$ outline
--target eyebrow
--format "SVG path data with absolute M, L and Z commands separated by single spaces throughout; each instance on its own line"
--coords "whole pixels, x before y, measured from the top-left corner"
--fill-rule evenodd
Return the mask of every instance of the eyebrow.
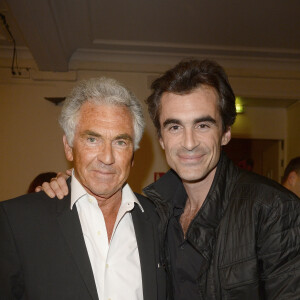
M 115 139 L 112 140 L 117 140 L 122 139 L 126 140 L 133 141 L 133 139 L 129 134 L 125 133 L 124 134 L 120 134 L 113 138 Z M 87 130 L 83 132 L 83 135 L 87 135 L 97 137 L 102 137 L 102 135 L 91 130 Z
M 206 116 L 204 116 L 196 119 L 192 122 L 195 124 L 203 122 L 210 122 L 208 123 L 216 124 L 216 120 L 210 116 L 208 115 Z M 170 118 L 171 119 L 166 119 L 163 123 L 163 125 L 164 129 L 167 125 L 171 124 L 175 124 L 182 125 L 182 122 L 180 120 L 176 119 L 172 119 Z
M 133 140 L 131 136 L 129 134 L 123 133 L 125 134 L 121 134 L 115 137 L 114 140 L 122 139 L 132 141 Z
M 172 124 L 176 124 L 180 125 L 182 124 L 180 120 L 176 119 L 166 119 L 163 123 L 163 125 L 164 129 L 167 125 Z
M 88 135 L 98 137 L 102 136 L 100 134 L 90 130 L 85 130 L 87 131 L 84 131 L 82 135 Z
M 203 122 L 208 122 L 214 124 L 216 124 L 216 120 L 210 116 L 208 114 L 207 116 L 201 117 L 194 120 L 194 124 L 200 123 Z

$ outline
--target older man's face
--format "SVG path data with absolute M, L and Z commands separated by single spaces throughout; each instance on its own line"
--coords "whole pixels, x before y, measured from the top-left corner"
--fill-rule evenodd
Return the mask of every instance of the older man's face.
M 74 137 L 73 147 L 69 146 L 64 136 L 65 151 L 67 159 L 74 162 L 74 169 L 76 177 L 86 190 L 89 193 L 93 195 L 97 198 L 109 198 L 117 193 L 121 193 L 122 187 L 129 175 L 130 169 L 133 163 L 133 145 L 134 133 L 132 116 L 128 108 L 122 106 L 108 105 L 99 105 L 87 102 L 81 107 L 79 114 L 79 118 Z

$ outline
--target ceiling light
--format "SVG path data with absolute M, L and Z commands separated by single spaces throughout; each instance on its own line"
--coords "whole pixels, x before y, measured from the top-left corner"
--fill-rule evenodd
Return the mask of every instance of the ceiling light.
M 236 103 L 235 107 L 236 105 L 236 113 L 239 114 L 243 113 L 244 112 L 244 108 L 242 104 Z

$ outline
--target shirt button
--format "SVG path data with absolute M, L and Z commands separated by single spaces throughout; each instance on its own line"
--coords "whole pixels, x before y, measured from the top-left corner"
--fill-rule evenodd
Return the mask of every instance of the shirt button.
M 88 200 L 91 204 L 93 201 L 93 199 L 89 197 Z
M 183 245 L 181 245 L 180 248 L 182 250 L 184 250 L 185 246 Z
M 97 231 L 97 235 L 100 236 L 101 232 L 99 231 L 101 230 Z
M 109 264 L 106 264 L 106 268 L 109 268 Z

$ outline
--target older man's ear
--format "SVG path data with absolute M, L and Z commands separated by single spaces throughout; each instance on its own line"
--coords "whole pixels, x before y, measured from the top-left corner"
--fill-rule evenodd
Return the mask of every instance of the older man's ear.
M 63 143 L 64 147 L 65 155 L 68 161 L 73 161 L 73 150 L 72 148 L 68 143 L 67 139 L 65 135 L 63 135 Z

